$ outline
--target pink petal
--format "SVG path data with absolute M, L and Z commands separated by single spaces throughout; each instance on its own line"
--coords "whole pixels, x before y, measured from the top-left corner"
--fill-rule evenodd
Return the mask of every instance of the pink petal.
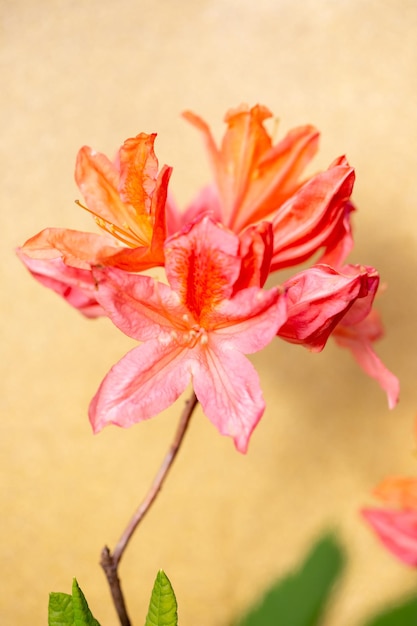
M 90 269 L 91 265 L 97 263 L 101 262 L 103 257 L 111 256 L 118 251 L 118 246 L 114 246 L 114 241 L 107 236 L 68 229 L 52 228 L 47 228 L 37 234 L 24 243 L 21 249 L 27 255 L 35 259 L 51 259 L 61 257 L 65 264 L 82 269 Z
M 140 341 L 145 341 L 158 337 L 160 341 L 169 341 L 173 334 L 181 342 L 181 332 L 187 333 L 192 322 L 189 311 L 180 301 L 178 295 L 166 285 L 157 281 L 150 277 L 130 274 L 117 269 L 105 268 L 101 269 L 95 268 L 93 272 L 97 287 L 96 297 L 114 324 L 127 335 Z
M 367 299 L 369 292 L 374 295 L 379 279 L 377 272 L 372 268 L 346 266 L 346 273 L 339 272 L 327 266 L 314 266 L 299 273 L 284 283 L 288 301 L 288 318 L 278 331 L 278 335 L 289 342 L 302 344 L 314 351 L 321 351 L 324 347 L 328 338 L 337 325 L 354 305 L 358 299 Z
M 235 350 L 223 349 L 221 340 L 217 341 L 210 337 L 208 349 L 201 351 L 198 359 L 192 361 L 193 386 L 205 414 L 216 427 L 221 434 L 233 437 L 237 449 L 244 454 L 247 450 L 250 435 L 264 412 L 265 405 L 259 383 L 259 378 L 254 368 L 247 358 Z
M 165 245 L 166 273 L 171 288 L 179 294 L 183 302 L 198 321 L 202 323 L 209 311 L 224 299 L 230 297 L 233 290 L 233 285 L 238 278 L 242 262 L 238 256 L 239 241 L 236 235 L 214 223 L 208 216 L 198 222 L 190 224 L 186 230 L 168 239 Z
M 155 339 L 133 349 L 114 365 L 101 384 L 90 405 L 89 412 L 89 418 L 95 433 L 99 432 L 103 427 L 109 424 L 114 424 L 125 428 L 156 415 L 171 405 L 185 389 L 190 381 L 191 375 L 189 361 L 186 357 L 188 351 L 174 341 L 165 343 Z
M 339 262 L 343 261 L 341 249 L 345 255 L 350 249 L 352 243 L 350 233 L 349 216 L 353 206 L 349 201 L 354 182 L 354 171 L 344 159 L 340 159 L 330 166 L 328 170 L 318 174 L 305 183 L 282 207 L 278 209 L 272 221 L 274 230 L 274 253 L 271 265 L 271 271 L 295 265 L 306 260 L 320 248 L 329 246 L 333 251 Z M 320 262 L 334 260 L 329 257 L 324 257 Z M 343 244 L 338 240 L 343 239 Z
M 72 306 L 77 309 L 84 315 L 89 318 L 93 318 L 105 315 L 105 311 L 98 302 L 96 298 L 96 285 L 94 280 L 90 271 L 67 266 L 60 258 L 48 259 L 34 259 L 24 254 L 21 249 L 16 251 L 20 258 L 35 279 L 45 286 L 51 289 L 67 301 Z
M 371 310 L 365 318 L 361 319 L 364 311 L 359 309 L 360 316 L 357 311 L 352 311 L 352 317 L 346 316 L 336 328 L 333 333 L 333 338 L 339 346 L 349 349 L 357 362 L 360 366 L 368 375 L 376 380 L 387 395 L 389 408 L 391 409 L 395 407 L 398 401 L 399 397 L 400 386 L 398 378 L 390 371 L 385 366 L 376 354 L 371 343 L 380 338 L 383 333 L 382 325 L 376 310 Z M 356 323 L 348 323 L 357 319 L 361 320 Z
M 273 249 L 273 236 L 272 225 L 268 222 L 262 222 L 256 225 L 248 227 L 245 231 L 240 234 L 240 255 L 242 259 L 242 265 L 239 278 L 234 287 L 235 292 L 246 287 L 253 286 L 263 287 L 268 277 L 269 273 Z
M 387 549 L 399 559 L 405 563 L 417 568 L 417 511 L 404 511 L 377 509 L 363 509 L 362 514 Z
M 389 370 L 385 366 L 376 354 L 370 341 L 362 337 L 344 336 L 335 330 L 333 336 L 337 344 L 342 347 L 348 348 L 359 365 L 368 375 L 376 380 L 387 395 L 388 403 L 390 409 L 394 408 L 398 402 L 400 389 L 399 379 Z
M 272 341 L 278 330 L 286 320 L 287 314 L 287 307 L 286 296 L 276 288 L 265 290 L 255 287 L 251 287 L 238 292 L 232 299 L 223 301 L 216 309 L 212 316 L 212 331 L 219 342 L 221 341 L 224 348 L 233 348 L 244 354 L 254 353 L 262 349 Z

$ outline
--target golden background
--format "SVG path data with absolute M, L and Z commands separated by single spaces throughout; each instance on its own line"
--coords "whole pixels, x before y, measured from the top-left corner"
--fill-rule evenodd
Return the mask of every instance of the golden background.
M 143 624 L 156 570 L 164 568 L 176 589 L 181 625 L 226 626 L 272 579 L 293 567 L 323 530 L 336 527 L 350 563 L 326 620 L 326 626 L 355 626 L 375 609 L 415 587 L 415 573 L 386 554 L 360 519 L 357 509 L 372 502 L 369 491 L 385 474 L 415 473 L 413 424 L 417 408 L 416 175 L 417 4 L 412 0 L 274 0 L 139 1 L 79 0 L 1 0 L 1 195 L 2 199 L 1 298 L 1 554 L 0 615 L 2 625 L 46 624 L 47 593 L 68 590 L 76 575 L 101 626 L 116 624 L 104 576 L 97 563 L 102 545 L 112 546 L 149 484 L 172 437 L 184 399 L 157 418 L 128 430 L 110 427 L 93 437 L 87 418 L 87 406 L 104 374 L 133 344 L 106 320 L 88 321 L 34 281 L 13 254 L 15 247 L 46 226 L 92 229 L 91 218 L 73 203 L 80 195 L 73 181 L 74 156 L 84 143 L 112 156 L 124 139 L 141 131 L 158 133 L 156 148 L 160 163 L 174 166 L 171 189 L 183 207 L 210 175 L 200 137 L 179 115 L 186 108 L 203 115 L 219 138 L 225 111 L 243 102 L 267 104 L 280 120 L 279 136 L 295 124 L 314 123 L 322 132 L 321 149 L 314 168 L 323 168 L 344 152 L 358 173 L 354 194 L 356 247 L 349 260 L 376 266 L 389 287 L 378 303 L 388 333 L 376 350 L 402 381 L 401 403 L 390 413 L 383 392 L 332 341 L 319 356 L 278 340 L 252 358 L 259 371 L 268 408 L 252 439 L 247 456 L 239 455 L 198 410 L 167 486 L 130 546 L 120 570 L 134 624 Z

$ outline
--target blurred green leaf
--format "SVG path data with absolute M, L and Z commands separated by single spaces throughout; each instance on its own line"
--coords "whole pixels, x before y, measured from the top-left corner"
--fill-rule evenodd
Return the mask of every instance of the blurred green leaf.
M 160 570 L 157 575 L 153 588 L 146 621 L 145 626 L 177 626 L 177 604 L 175 595 L 170 582 L 164 571 Z
M 100 626 L 99 622 L 94 618 L 89 608 L 85 597 L 77 583 L 76 579 L 73 579 L 72 596 L 64 593 L 51 593 L 49 598 L 48 613 L 48 626 Z
M 417 597 L 414 596 L 390 608 L 386 609 L 370 620 L 366 622 L 364 626 L 417 626 Z
M 333 535 L 328 534 L 319 539 L 298 569 L 275 583 L 267 592 L 259 604 L 253 608 L 238 622 L 237 626 L 316 626 L 324 611 L 333 586 L 342 571 L 344 563 L 344 557 L 342 551 Z

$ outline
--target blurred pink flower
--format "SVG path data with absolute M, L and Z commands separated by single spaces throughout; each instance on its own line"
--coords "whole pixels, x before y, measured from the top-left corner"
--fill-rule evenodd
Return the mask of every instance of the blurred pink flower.
M 391 553 L 406 564 L 417 567 L 417 477 L 388 477 L 374 491 L 374 495 L 388 504 L 397 508 L 364 508 L 361 512 L 364 518 L 370 525 L 380 540 Z
M 143 343 L 131 351 L 114 366 L 103 381 L 90 406 L 90 419 L 95 433 L 110 423 L 125 427 L 156 415 L 174 402 L 191 381 L 204 412 L 221 433 L 232 437 L 239 452 L 246 452 L 250 435 L 263 413 L 265 406 L 256 371 L 244 354 L 254 353 L 266 346 L 274 337 L 286 314 L 285 296 L 277 289 L 263 290 L 256 286 L 248 286 L 236 291 L 236 284 L 250 284 L 253 266 L 246 253 L 246 267 L 239 255 L 239 241 L 237 236 L 216 224 L 207 217 L 167 240 L 165 247 L 166 270 L 169 286 L 148 277 L 129 274 L 120 270 L 108 268 L 93 270 L 98 284 L 97 299 L 113 322 L 125 333 Z M 248 271 L 250 276 L 242 279 L 241 274 Z

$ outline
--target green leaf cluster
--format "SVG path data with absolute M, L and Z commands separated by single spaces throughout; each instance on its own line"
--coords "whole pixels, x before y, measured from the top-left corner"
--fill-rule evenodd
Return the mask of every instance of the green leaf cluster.
M 320 626 L 323 622 L 329 602 L 343 571 L 346 557 L 333 534 L 326 534 L 314 544 L 302 562 L 295 570 L 276 582 L 252 608 L 236 622 L 234 626 Z M 48 616 L 48 626 L 100 626 L 98 621 L 93 617 L 85 598 L 74 578 L 71 596 L 64 593 L 50 593 Z M 165 573 L 161 569 L 156 577 L 151 596 L 145 626 L 178 626 L 177 601 L 171 584 Z M 417 626 L 417 596 L 413 596 L 379 613 L 359 626 Z M 195 621 L 199 621 L 198 614 Z

